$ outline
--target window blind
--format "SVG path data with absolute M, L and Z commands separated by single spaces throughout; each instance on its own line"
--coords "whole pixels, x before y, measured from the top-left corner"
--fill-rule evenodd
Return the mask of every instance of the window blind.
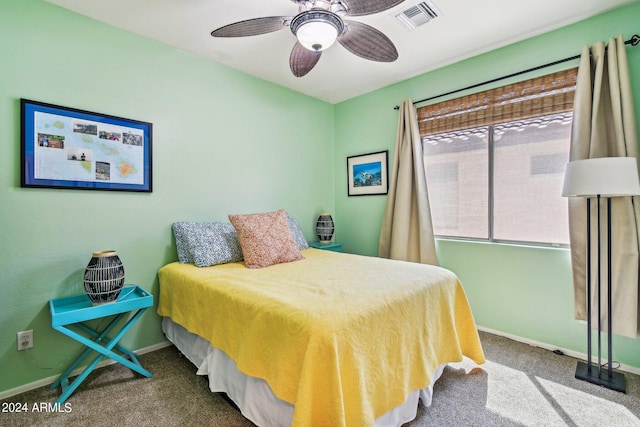
M 418 120 L 421 136 L 426 135 L 491 125 L 503 122 L 524 119 L 549 114 L 572 110 L 577 76 L 577 67 L 562 71 L 466 96 L 421 107 L 417 109 Z

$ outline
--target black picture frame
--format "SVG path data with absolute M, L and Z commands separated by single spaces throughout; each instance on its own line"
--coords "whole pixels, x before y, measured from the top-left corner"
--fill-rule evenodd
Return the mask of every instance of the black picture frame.
M 152 123 L 119 117 L 25 99 L 21 99 L 21 187 L 146 192 L 152 192 Z
M 388 185 L 389 181 L 388 174 L 388 150 L 347 157 L 347 180 L 348 196 L 380 195 L 384 195 L 388 194 Z

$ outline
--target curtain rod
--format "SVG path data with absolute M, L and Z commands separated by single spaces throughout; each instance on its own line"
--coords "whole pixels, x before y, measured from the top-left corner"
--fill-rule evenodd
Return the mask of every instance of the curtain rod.
M 503 80 L 523 74 L 552 66 L 577 59 L 579 59 L 581 55 L 576 55 L 574 56 L 565 58 L 514 73 L 475 84 L 448 92 L 413 102 L 413 105 L 446 96 L 492 83 Z M 626 45 L 632 45 L 634 47 L 640 43 L 640 35 L 634 35 L 628 40 L 623 43 Z M 399 110 L 400 106 L 395 106 L 394 109 Z

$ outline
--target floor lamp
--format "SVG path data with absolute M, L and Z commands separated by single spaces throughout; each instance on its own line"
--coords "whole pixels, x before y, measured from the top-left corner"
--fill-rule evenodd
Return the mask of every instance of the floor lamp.
M 640 195 L 640 186 L 636 161 L 635 157 L 604 157 L 569 162 L 566 167 L 562 195 L 566 197 L 582 197 L 587 199 L 586 271 L 587 329 L 587 363 L 579 362 L 575 374 L 576 378 L 622 392 L 626 392 L 626 383 L 624 375 L 618 372 L 613 372 L 612 363 L 612 322 L 611 225 L 611 198 Z M 607 345 L 608 354 L 607 361 L 607 370 L 602 369 L 602 342 L 601 338 L 602 328 L 601 304 L 603 300 L 601 281 L 601 236 L 601 199 L 606 199 L 607 213 L 606 236 L 606 256 L 607 276 L 606 285 L 608 338 Z M 592 363 L 592 283 L 591 222 L 591 199 L 596 199 L 597 209 L 597 285 L 596 289 L 598 334 L 597 345 L 598 363 L 594 367 Z

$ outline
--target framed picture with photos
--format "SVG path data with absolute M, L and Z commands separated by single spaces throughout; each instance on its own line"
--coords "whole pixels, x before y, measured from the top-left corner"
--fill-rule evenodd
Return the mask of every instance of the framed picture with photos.
M 148 192 L 152 192 L 152 124 L 145 122 L 34 101 L 21 99 L 21 187 L 31 187 Z

